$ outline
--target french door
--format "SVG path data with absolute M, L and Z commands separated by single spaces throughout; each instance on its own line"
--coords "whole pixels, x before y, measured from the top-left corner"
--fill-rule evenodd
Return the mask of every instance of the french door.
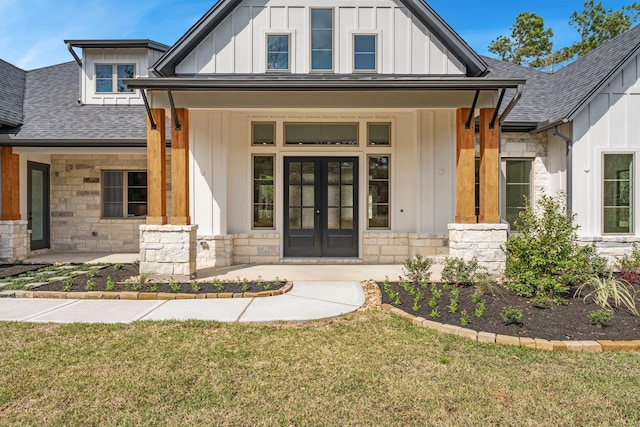
M 284 257 L 358 257 L 358 159 L 353 157 L 286 157 L 284 163 L 284 205 Z

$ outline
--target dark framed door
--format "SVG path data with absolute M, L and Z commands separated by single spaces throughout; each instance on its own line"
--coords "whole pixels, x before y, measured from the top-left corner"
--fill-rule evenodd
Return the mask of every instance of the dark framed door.
M 285 183 L 284 200 L 284 257 L 358 257 L 358 158 L 352 157 L 286 157 L 284 164 Z
M 31 231 L 31 250 L 50 248 L 50 198 L 49 194 L 50 184 L 50 169 L 49 165 L 32 162 L 27 162 L 27 192 L 28 227 Z

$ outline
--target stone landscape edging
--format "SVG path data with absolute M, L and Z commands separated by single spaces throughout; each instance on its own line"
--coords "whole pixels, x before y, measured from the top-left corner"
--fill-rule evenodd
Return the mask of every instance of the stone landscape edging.
M 24 290 L 16 290 L 13 296 L 17 298 L 36 299 L 40 298 L 55 299 L 94 299 L 117 300 L 156 300 L 211 299 L 250 298 L 270 297 L 284 294 L 290 292 L 293 286 L 293 282 L 287 282 L 282 288 L 275 290 L 253 292 L 231 293 L 227 292 L 215 293 L 178 293 L 156 292 L 139 292 L 125 291 L 121 292 L 101 291 L 75 292 Z
M 470 329 L 459 326 L 441 323 L 413 315 L 389 304 L 381 304 L 381 309 L 389 311 L 402 318 L 411 322 L 416 325 L 434 330 L 443 333 L 459 336 L 476 342 L 515 346 L 548 351 L 594 352 L 611 351 L 636 351 L 640 350 L 640 340 L 625 341 L 607 340 L 569 341 L 552 340 L 524 337 L 517 337 L 498 334 Z

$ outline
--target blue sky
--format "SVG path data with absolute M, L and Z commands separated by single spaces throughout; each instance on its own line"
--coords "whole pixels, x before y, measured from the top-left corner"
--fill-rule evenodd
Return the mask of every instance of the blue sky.
M 146 38 L 171 45 L 214 4 L 214 0 L 0 0 L 0 58 L 28 70 L 67 61 L 72 59 L 63 42 L 64 39 Z M 554 44 L 558 47 L 568 45 L 577 38 L 577 32 L 567 24 L 572 11 L 583 9 L 583 0 L 496 0 L 484 1 L 462 0 L 433 0 L 428 2 L 479 54 L 488 54 L 487 45 L 500 34 L 508 34 L 516 16 L 523 11 L 535 12 L 543 17 L 547 26 L 555 30 Z M 616 9 L 632 0 L 603 0 L 603 6 Z

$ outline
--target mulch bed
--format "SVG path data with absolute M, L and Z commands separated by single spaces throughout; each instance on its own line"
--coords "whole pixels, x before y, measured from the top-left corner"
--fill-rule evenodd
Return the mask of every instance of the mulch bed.
M 460 286 L 458 309 L 456 313 L 450 313 L 448 307 L 450 303 L 450 291 L 443 290 L 443 284 L 437 284 L 443 295 L 438 302 L 439 318 L 431 317 L 432 308 L 428 305 L 431 298 L 430 285 L 424 290 L 425 298 L 419 303 L 420 307 L 417 311 L 413 310 L 414 299 L 396 283 L 391 283 L 391 289 L 399 294 L 401 305 L 394 305 L 381 282 L 382 303 L 390 304 L 410 314 L 443 323 L 461 326 L 461 314 L 463 310 L 467 311 L 469 318 L 468 328 L 475 330 L 520 337 L 540 338 L 550 340 L 640 340 L 640 318 L 632 316 L 625 308 L 615 310 L 613 319 L 603 327 L 592 325 L 588 316 L 590 312 L 601 308 L 591 302 L 583 302 L 583 298 L 573 299 L 573 289 L 569 294 L 566 305 L 558 305 L 552 304 L 543 309 L 532 306 L 528 299 L 520 297 L 509 291 L 503 290 L 493 295 L 485 295 L 481 296 L 486 302 L 487 310 L 480 319 L 475 316 L 476 305 L 472 301 L 472 295 L 475 291 L 475 287 Z M 522 310 L 523 318 L 520 324 L 505 325 L 499 313 L 506 307 L 513 307 Z
M 41 268 L 46 267 L 46 265 L 34 264 L 0 264 L 0 279 L 16 276 L 28 272 L 37 270 Z
M 223 282 L 224 290 L 218 290 L 211 282 L 198 282 L 199 290 L 194 290 L 191 282 L 176 282 L 180 287 L 179 291 L 174 290 L 169 283 L 150 280 L 134 291 L 139 292 L 185 293 L 189 294 L 258 292 L 266 290 L 278 290 L 286 284 L 286 280 L 280 280 L 279 285 L 270 280 L 265 280 L 262 284 L 253 282 L 247 282 L 244 288 L 242 282 Z M 95 283 L 94 291 L 106 291 L 107 278 L 110 277 L 115 283 L 112 292 L 125 292 L 133 290 L 130 282 L 138 283 L 137 279 L 139 275 L 138 266 L 131 264 L 125 264 L 119 270 L 112 265 L 97 271 L 93 279 Z M 87 292 L 86 284 L 91 279 L 87 273 L 74 277 L 70 292 Z M 63 281 L 50 283 L 31 290 L 36 291 L 50 291 L 65 292 L 65 285 Z M 268 284 L 269 289 L 264 288 Z

